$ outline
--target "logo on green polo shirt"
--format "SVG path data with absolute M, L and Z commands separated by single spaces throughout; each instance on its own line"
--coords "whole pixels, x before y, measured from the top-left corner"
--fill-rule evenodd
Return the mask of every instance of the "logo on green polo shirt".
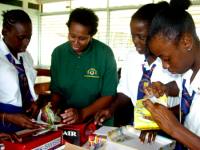
M 91 68 L 86 71 L 86 75 L 84 75 L 84 77 L 95 78 L 99 78 L 99 76 L 97 70 L 95 68 Z

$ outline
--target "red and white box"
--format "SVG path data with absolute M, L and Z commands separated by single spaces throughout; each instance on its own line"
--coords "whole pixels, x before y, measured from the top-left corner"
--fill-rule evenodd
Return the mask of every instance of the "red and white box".
M 91 135 L 96 129 L 96 127 L 93 122 L 89 121 L 89 122 L 81 124 L 71 125 L 66 125 L 59 128 L 62 130 L 63 130 L 63 141 L 66 142 L 81 146 L 82 145 L 87 142 L 89 135 Z
M 56 131 L 49 131 L 46 133 L 36 136 L 33 135 L 24 137 L 22 138 L 22 142 L 17 142 L 13 143 L 9 141 L 2 141 L 2 145 L 3 143 L 5 147 L 5 150 L 39 150 L 49 150 L 54 149 L 62 145 L 63 143 L 62 133 L 64 133 L 60 130 Z

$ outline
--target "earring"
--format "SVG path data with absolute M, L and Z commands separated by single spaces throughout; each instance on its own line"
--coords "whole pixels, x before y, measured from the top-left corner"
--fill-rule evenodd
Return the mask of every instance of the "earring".
M 191 41 L 191 44 L 187 50 L 187 51 L 191 51 L 193 46 L 193 41 Z

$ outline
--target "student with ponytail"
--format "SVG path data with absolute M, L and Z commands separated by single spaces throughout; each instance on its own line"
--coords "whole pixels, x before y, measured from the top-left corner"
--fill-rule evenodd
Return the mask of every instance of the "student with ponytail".
M 179 87 L 181 94 L 181 98 L 182 124 L 179 122 L 170 110 L 163 106 L 158 104 L 153 104 L 149 99 L 144 102 L 145 107 L 151 112 L 153 119 L 157 122 L 161 129 L 183 144 L 190 149 L 200 149 L 200 116 L 199 112 L 200 100 L 200 70 L 199 72 L 200 64 L 200 42 L 196 33 L 195 29 L 195 25 L 192 17 L 186 10 L 191 4 L 189 0 L 171 0 L 169 6 L 165 9 L 157 14 L 154 18 L 152 22 L 147 40 L 148 46 L 151 52 L 156 56 L 161 58 L 164 68 L 168 69 L 172 73 L 182 74 L 182 82 Z

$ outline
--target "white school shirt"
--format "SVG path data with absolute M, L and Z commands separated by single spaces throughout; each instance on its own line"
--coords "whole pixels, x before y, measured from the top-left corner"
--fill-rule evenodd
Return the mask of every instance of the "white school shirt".
M 13 64 L 9 62 L 5 55 L 9 54 L 10 53 L 12 55 L 3 40 L 0 40 L 0 103 L 9 104 L 20 107 L 22 106 L 22 101 L 20 89 L 18 76 L 18 72 Z M 20 55 L 21 56 L 22 56 L 25 70 L 28 81 L 30 91 L 34 100 L 36 100 L 38 96 L 36 94 L 34 90 L 34 84 L 36 77 L 37 73 L 35 69 L 34 71 L 33 65 L 33 61 L 29 53 L 27 52 L 23 52 L 18 54 L 18 59 Z M 18 60 L 13 56 L 14 59 L 16 64 L 19 64 L 19 60 Z
M 182 79 L 182 80 L 185 79 L 186 81 L 185 86 L 187 89 L 190 95 L 192 95 L 193 89 L 196 92 L 190 107 L 190 110 L 188 114 L 185 119 L 184 126 L 190 130 L 190 131 L 199 136 L 200 136 L 200 115 L 199 111 L 200 107 L 200 69 L 198 72 L 192 82 L 190 84 L 190 79 L 192 75 L 193 71 L 192 70 L 188 70 L 187 72 L 183 74 Z M 182 84 L 179 84 L 179 86 L 182 90 Z
M 130 98 L 131 98 L 133 105 L 135 106 L 137 98 L 138 88 L 139 83 L 141 79 L 143 73 L 142 66 L 144 63 L 145 68 L 149 70 L 152 66 L 154 64 L 156 64 L 156 66 L 153 71 L 151 78 L 151 82 L 154 82 L 159 81 L 165 84 L 169 82 L 177 80 L 177 78 L 180 78 L 180 75 L 174 75 L 165 69 L 163 69 L 161 60 L 158 58 L 149 66 L 147 62 L 144 62 L 145 57 L 142 55 L 136 52 L 130 52 L 128 55 L 128 56 L 127 60 L 122 68 L 121 73 L 121 78 L 118 85 L 117 90 L 118 93 L 122 93 L 126 95 Z M 176 106 L 178 103 L 179 105 L 179 97 L 169 97 L 168 100 L 168 105 L 169 107 Z

